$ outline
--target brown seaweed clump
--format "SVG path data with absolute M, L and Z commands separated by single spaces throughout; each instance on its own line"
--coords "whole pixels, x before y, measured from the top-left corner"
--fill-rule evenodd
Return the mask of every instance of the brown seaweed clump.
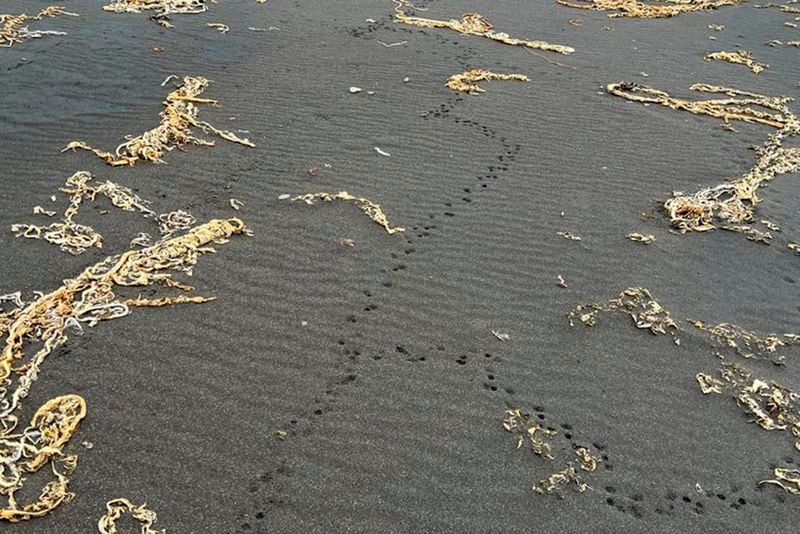
M 753 57 L 751 52 L 743 51 L 729 52 L 721 51 L 719 52 L 709 53 L 703 58 L 707 61 L 717 60 L 718 61 L 724 61 L 735 64 L 741 64 L 747 66 L 754 74 L 758 74 L 770 66 L 769 65 L 758 63 Z
M 62 221 L 43 226 L 28 224 L 15 224 L 10 228 L 19 237 L 42 239 L 57 245 L 64 251 L 74 255 L 80 254 L 92 247 L 102 248 L 102 235 L 89 226 L 77 223 L 73 220 L 84 200 L 94 201 L 98 194 L 107 197 L 115 207 L 128 211 L 139 211 L 143 216 L 152 218 L 156 213 L 148 208 L 149 201 L 143 200 L 130 189 L 109 181 L 96 185 L 89 183 L 94 177 L 86 171 L 80 171 L 67 178 L 65 185 L 60 191 L 70 196 L 70 204 L 64 213 Z
M 57 6 L 51 6 L 43 9 L 37 14 L 33 16 L 22 14 L 17 15 L 5 14 L 0 14 L 0 47 L 5 48 L 10 48 L 16 43 L 20 43 L 30 39 L 40 38 L 47 35 L 66 35 L 66 33 L 58 31 L 36 30 L 30 30 L 26 24 L 30 21 L 41 21 L 44 17 L 53 18 L 60 15 L 77 17 L 79 14 L 66 11 L 65 8 Z
M 491 23 L 478 13 L 465 13 L 460 20 L 453 19 L 449 20 L 440 20 L 409 16 L 403 9 L 410 6 L 408 0 L 395 0 L 395 22 L 425 28 L 447 28 L 465 35 L 481 36 L 495 41 L 514 46 L 521 46 L 531 49 L 538 49 L 566 54 L 572 54 L 575 50 L 568 46 L 553 44 L 536 40 L 524 40 L 511 37 L 506 33 L 494 31 Z
M 726 124 L 734 120 L 767 125 L 777 129 L 762 146 L 756 149 L 756 165 L 742 176 L 713 187 L 706 188 L 690 195 L 680 192 L 673 193 L 673 197 L 665 202 L 664 207 L 673 225 L 682 232 L 713 230 L 720 223 L 734 225 L 754 222 L 754 207 L 760 200 L 757 194 L 759 188 L 779 175 L 797 172 L 800 168 L 800 147 L 783 148 L 783 141 L 800 136 L 800 121 L 789 109 L 787 105 L 792 99 L 786 96 L 771 97 L 724 87 L 695 84 L 690 89 L 705 92 L 726 94 L 729 98 L 693 101 L 672 98 L 668 93 L 635 83 L 621 82 L 606 86 L 609 93 L 632 101 L 649 104 L 658 104 L 669 108 L 722 119 Z M 737 229 L 731 226 L 730 230 L 739 231 L 755 241 L 768 242 L 771 236 L 761 235 L 748 228 Z
M 209 79 L 187 76 L 183 79 L 183 84 L 167 95 L 159 125 L 139 136 L 131 138 L 117 147 L 114 153 L 95 149 L 81 141 L 72 141 L 62 151 L 80 149 L 92 152 L 111 166 L 121 166 L 132 165 L 141 160 L 157 163 L 163 163 L 165 154 L 177 148 L 181 149 L 186 145 L 214 146 L 214 142 L 193 136 L 192 128 L 196 128 L 207 134 L 214 134 L 228 141 L 251 147 L 256 146 L 246 138 L 240 138 L 231 132 L 217 129 L 209 123 L 198 118 L 199 109 L 196 104 L 217 104 L 216 100 L 199 97 L 209 85 Z
M 651 3 L 645 3 L 638 0 L 555 0 L 559 4 L 574 8 L 598 11 L 613 11 L 608 17 L 625 17 L 649 19 L 658 18 L 668 18 L 683 13 L 714 9 L 726 6 L 738 5 L 746 0 L 655 0 Z
M 249 233 L 240 219 L 211 220 L 185 233 L 141 250 L 132 250 L 106 259 L 88 268 L 50 293 L 42 294 L 30 303 L 21 302 L 18 295 L 3 296 L 2 302 L 14 302 L 17 306 L 7 311 L 0 311 L 0 335 L 5 337 L 0 355 L 0 492 L 8 501 L 0 510 L 0 518 L 14 522 L 43 516 L 73 497 L 68 488 L 69 476 L 75 469 L 77 457 L 62 452 L 86 412 L 85 400 L 76 395 L 65 395 L 48 401 L 37 411 L 28 427 L 17 433 L 18 411 L 41 372 L 41 365 L 52 352 L 67 341 L 69 332 L 82 333 L 83 325 L 94 326 L 102 321 L 123 317 L 129 313 L 130 307 L 154 307 L 186 302 L 201 303 L 212 299 L 207 297 L 179 295 L 154 299 L 117 297 L 115 288 L 142 287 L 156 284 L 191 292 L 192 287 L 172 279 L 172 272 L 191 272 L 200 255 L 214 251 L 210 244 L 224 243 L 234 235 Z M 49 463 L 56 479 L 46 484 L 35 503 L 19 504 L 15 497 L 27 478 Z
M 637 328 L 650 330 L 654 335 L 668 333 L 674 336 L 679 330 L 679 326 L 672 318 L 669 312 L 660 305 L 652 296 L 648 289 L 641 287 L 626 288 L 617 298 L 605 302 L 579 305 L 569 312 L 568 316 L 570 325 L 574 325 L 573 318 L 578 317 L 585 326 L 595 326 L 597 322 L 597 316 L 602 312 L 621 312 L 630 316 Z
M 139 523 L 141 534 L 164 534 L 165 530 L 160 530 L 153 527 L 157 520 L 157 514 L 153 511 L 147 508 L 147 504 L 135 505 L 125 498 L 117 498 L 107 502 L 106 507 L 106 513 L 102 516 L 98 522 L 98 530 L 100 534 L 118 534 L 117 522 L 124 514 L 130 514 L 135 521 Z
M 335 194 L 325 192 L 315 193 L 310 193 L 293 197 L 291 201 L 302 201 L 309 205 L 315 205 L 318 201 L 329 202 L 337 201 L 350 202 L 355 204 L 372 220 L 385 229 L 388 234 L 402 233 L 406 229 L 399 227 L 391 227 L 386 216 L 383 212 L 380 205 L 373 202 L 366 198 L 353 196 L 344 190 Z
M 482 69 L 473 69 L 463 73 L 454 75 L 449 77 L 446 83 L 447 87 L 454 91 L 475 94 L 485 92 L 485 90 L 478 86 L 476 82 L 487 80 L 509 80 L 528 81 L 528 77 L 521 74 L 500 74 Z

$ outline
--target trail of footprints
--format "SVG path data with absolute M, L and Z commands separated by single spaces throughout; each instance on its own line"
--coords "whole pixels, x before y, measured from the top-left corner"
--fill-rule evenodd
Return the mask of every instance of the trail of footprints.
M 379 288 L 363 290 L 364 301 L 358 310 L 345 315 L 344 325 L 349 332 L 338 339 L 335 347 L 343 356 L 321 395 L 316 397 L 312 406 L 303 410 L 285 426 L 290 438 L 308 435 L 316 429 L 316 421 L 334 408 L 338 398 L 357 381 L 359 368 L 367 361 L 378 362 L 384 358 L 402 358 L 411 363 L 424 363 L 431 358 L 451 358 L 455 366 L 476 368 L 482 389 L 502 396 L 507 404 L 516 406 L 524 403 L 515 398 L 515 389 L 502 381 L 500 372 L 502 359 L 488 352 L 464 351 L 453 358 L 442 344 L 419 351 L 404 342 L 377 350 L 367 357 L 362 352 L 360 339 L 364 336 L 358 325 L 359 320 L 378 310 L 379 306 L 371 300 L 381 291 L 393 288 L 395 277 L 404 275 L 417 251 L 417 242 L 436 236 L 440 226 L 458 215 L 459 203 L 470 204 L 481 190 L 486 189 L 508 171 L 522 149 L 522 145 L 511 141 L 492 128 L 475 120 L 457 116 L 456 109 L 465 98 L 462 94 L 452 94 L 436 108 L 422 112 L 422 120 L 445 120 L 499 145 L 494 163 L 486 166 L 484 172 L 471 178 L 475 182 L 466 184 L 453 194 L 453 200 L 444 202 L 440 214 L 429 213 L 428 220 L 411 226 L 405 234 L 406 243 L 402 249 L 389 254 L 388 263 L 381 271 L 385 276 Z M 640 519 L 650 514 L 667 515 L 686 513 L 701 515 L 712 509 L 723 507 L 738 511 L 761 504 L 753 491 L 746 498 L 741 487 L 733 486 L 727 491 L 678 491 L 672 490 L 624 493 L 610 483 L 615 468 L 601 443 L 591 443 L 602 456 L 600 470 L 590 482 L 590 492 L 621 513 Z M 253 517 L 248 516 L 240 525 L 239 532 L 263 532 L 268 523 L 264 521 L 271 510 L 291 503 L 285 486 L 292 473 L 284 463 L 262 474 L 250 487 L 260 509 Z M 465 71 L 478 54 L 462 41 L 445 39 L 435 32 L 395 26 L 390 17 L 349 31 L 351 36 L 364 39 L 376 39 L 379 32 L 404 33 L 422 32 L 443 45 L 451 44 L 464 50 L 455 59 Z M 541 406 L 536 406 L 536 417 L 549 428 L 555 430 L 575 448 L 580 446 L 569 423 L 552 424 Z M 784 502 L 785 497 L 772 491 L 777 502 Z M 443 222 L 436 224 L 439 214 Z

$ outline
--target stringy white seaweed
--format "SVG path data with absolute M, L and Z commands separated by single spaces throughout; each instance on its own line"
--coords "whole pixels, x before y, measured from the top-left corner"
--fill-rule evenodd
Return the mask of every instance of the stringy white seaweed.
M 155 284 L 188 292 L 195 289 L 172 278 L 174 271 L 190 274 L 200 255 L 216 251 L 209 245 L 226 243 L 233 235 L 250 233 L 240 219 L 213 220 L 192 229 L 183 235 L 165 240 L 143 250 L 132 250 L 106 259 L 88 268 L 50 293 L 40 294 L 34 301 L 8 311 L 0 312 L 0 339 L 5 338 L 0 357 L 0 492 L 7 500 L 6 506 L 0 509 L 0 519 L 15 522 L 45 515 L 74 496 L 68 489 L 69 477 L 77 464 L 77 457 L 61 452 L 86 414 L 86 403 L 79 395 L 66 395 L 49 400 L 37 411 L 28 427 L 21 432 L 15 432 L 18 425 L 17 413 L 39 375 L 42 364 L 53 351 L 67 341 L 70 325 L 83 324 L 90 326 L 127 315 L 132 307 L 158 307 L 181 303 L 204 303 L 214 298 L 181 294 L 159 298 L 123 298 L 115 295 L 116 288 L 151 286 Z M 28 504 L 19 504 L 14 496 L 28 477 L 49 463 L 56 480 L 47 483 L 36 501 Z M 4 297 L 3 302 L 18 300 L 12 295 Z
M 690 88 L 697 91 L 726 94 L 729 98 L 695 101 L 672 98 L 668 93 L 635 83 L 622 82 L 606 86 L 609 93 L 632 101 L 649 104 L 659 104 L 666 107 L 721 119 L 727 123 L 734 120 L 767 125 L 777 129 L 762 146 L 756 149 L 756 162 L 754 167 L 742 176 L 688 195 L 682 192 L 673 192 L 673 197 L 663 204 L 673 225 L 682 232 L 713 230 L 720 223 L 732 225 L 755 223 L 754 208 L 760 201 L 757 193 L 759 188 L 779 175 L 800 172 L 800 147 L 782 147 L 785 141 L 800 137 L 800 122 L 786 105 L 793 100 L 786 96 L 771 97 L 725 87 L 696 84 Z M 771 236 L 761 235 L 749 228 L 728 228 L 743 233 L 753 240 L 768 242 Z M 758 110 L 758 106 L 770 111 Z
M 655 0 L 650 3 L 645 3 L 638 0 L 555 0 L 559 4 L 574 8 L 598 11 L 614 11 L 608 17 L 625 17 L 651 19 L 672 17 L 682 13 L 714 9 L 721 7 L 737 5 L 746 0 Z
M 16 15 L 6 14 L 0 14 L 0 48 L 10 48 L 16 43 L 20 43 L 29 39 L 40 38 L 47 35 L 66 35 L 65 32 L 48 30 L 32 30 L 25 24 L 29 21 L 41 21 L 44 17 L 53 18 L 60 15 L 78 17 L 79 15 L 75 13 L 67 12 L 64 8 L 57 6 L 51 6 L 43 9 L 36 15 L 31 17 L 25 14 Z
M 395 22 L 425 28 L 447 28 L 465 35 L 480 36 L 495 41 L 514 46 L 521 46 L 532 49 L 538 49 L 565 54 L 570 54 L 575 51 L 573 47 L 548 43 L 544 41 L 519 39 L 511 37 L 507 33 L 494 31 L 493 26 L 481 13 L 465 13 L 460 20 L 453 19 L 449 20 L 440 20 L 411 16 L 405 13 L 404 7 L 414 7 L 406 0 L 394 0 L 395 6 Z
M 86 171 L 79 171 L 68 178 L 60 191 L 70 196 L 70 203 L 64 213 L 62 221 L 45 226 L 30 224 L 13 224 L 11 229 L 17 237 L 41 239 L 60 246 L 61 250 L 74 255 L 80 254 L 92 247 L 102 248 L 103 236 L 90 226 L 77 223 L 73 220 L 84 200 L 94 201 L 99 194 L 108 198 L 114 206 L 126 211 L 139 211 L 145 218 L 153 218 L 156 214 L 147 206 L 151 203 L 141 198 L 130 189 L 109 181 L 95 186 L 89 183 L 94 177 Z

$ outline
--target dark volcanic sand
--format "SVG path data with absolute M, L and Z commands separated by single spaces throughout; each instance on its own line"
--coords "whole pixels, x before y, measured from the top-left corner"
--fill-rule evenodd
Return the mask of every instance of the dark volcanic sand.
M 118 209 L 102 217 L 107 201 L 84 206 L 78 218 L 106 235 L 105 247 L 73 258 L 47 243 L 14 238 L 7 228 L 14 222 L 50 221 L 29 212 L 35 204 L 63 209 L 66 197 L 49 200 L 67 176 L 81 169 L 136 189 L 159 212 L 186 208 L 200 220 L 238 215 L 255 231 L 200 259 L 193 281 L 202 293 L 220 297 L 213 303 L 141 310 L 86 331 L 48 360 L 25 405 L 24 421 L 51 396 L 79 392 L 88 402 L 88 415 L 67 449 L 81 457 L 71 484 L 76 499 L 45 518 L 2 528 L 11 533 L 92 533 L 106 501 L 120 495 L 151 506 L 168 532 L 622 532 L 791 532 L 800 519 L 797 497 L 757 485 L 775 466 L 800 461 L 786 433 L 764 431 L 748 421 L 730 398 L 700 395 L 694 376 L 718 368 L 710 343 L 690 332 L 679 345 L 636 329 L 623 315 L 603 315 L 597 328 L 570 327 L 564 314 L 578 303 L 607 300 L 628 286 L 644 285 L 677 317 L 731 322 L 763 332 L 798 332 L 800 259 L 778 242 L 768 248 L 727 232 L 675 236 L 657 206 L 674 190 L 692 191 L 741 174 L 753 164 L 749 146 L 763 142 L 771 129 L 737 124 L 738 134 L 725 131 L 718 120 L 626 102 L 601 92 L 606 83 L 633 79 L 687 98 L 695 81 L 798 97 L 800 49 L 765 46 L 766 41 L 800 39 L 799 30 L 782 26 L 792 16 L 747 5 L 663 20 L 614 19 L 541 1 L 431 1 L 422 16 L 445 19 L 476 10 L 510 35 L 569 45 L 578 50 L 570 57 L 541 52 L 575 70 L 552 65 L 524 50 L 448 31 L 394 25 L 391 1 L 312 2 L 225 0 L 202 16 L 173 16 L 174 30 L 163 29 L 143 16 L 101 12 L 102 1 L 63 2 L 82 17 L 48 19 L 37 27 L 69 32 L 0 51 L 0 229 L 0 292 L 50 290 L 85 267 L 126 248 L 129 240 L 152 223 Z M 124 137 L 155 126 L 168 74 L 204 76 L 214 81 L 206 95 L 221 100 L 219 109 L 203 108 L 200 116 L 221 128 L 250 130 L 255 150 L 229 143 L 168 154 L 166 164 L 114 169 L 85 153 L 58 153 L 73 138 L 110 150 Z M 587 479 L 591 492 L 537 496 L 530 488 L 572 454 L 563 437 L 553 463 L 519 450 L 500 424 L 507 404 L 534 411 L 576 443 L 601 444 L 608 459 Z M 800 241 L 799 176 L 780 176 L 764 190 L 758 214 L 782 224 L 782 239 Z M 408 230 L 390 237 L 350 205 L 309 206 L 276 200 L 280 194 L 345 190 L 381 202 L 391 222 Z M 458 95 L 443 87 L 447 76 L 474 67 L 527 74 L 531 82 L 484 82 L 481 96 Z M 702 61 L 707 51 L 734 50 L 738 44 L 772 67 L 758 77 L 742 66 Z M 796 350 L 783 368 L 753 362 L 754 369 L 797 390 L 800 384 Z M 49 2 L 5 1 L 2 12 L 31 11 Z M 623 237 L 634 231 L 656 234 L 657 242 L 647 248 Z M 226 36 L 206 27 L 209 21 L 231 26 Z M 566 241 L 556 231 L 576 232 L 584 241 Z M 228 207 L 230 197 L 246 203 L 239 213 Z M 509 333 L 507 343 L 493 337 L 492 329 Z M 276 429 L 289 432 L 285 442 L 274 439 Z M 341 237 L 355 240 L 354 249 L 338 244 Z M 386 49 L 375 41 L 408 43 Z M 247 26 L 278 29 L 253 33 Z M 570 287 L 555 287 L 560 274 Z

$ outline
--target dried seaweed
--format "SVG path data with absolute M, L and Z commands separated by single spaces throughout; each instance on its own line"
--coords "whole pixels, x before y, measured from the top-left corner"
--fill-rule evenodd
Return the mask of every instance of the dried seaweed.
M 197 128 L 207 135 L 214 134 L 228 141 L 251 147 L 256 146 L 246 138 L 240 138 L 231 132 L 217 129 L 209 123 L 198 119 L 199 108 L 195 104 L 209 104 L 216 105 L 218 101 L 199 97 L 209 85 L 209 79 L 187 76 L 183 78 L 183 84 L 166 96 L 165 109 L 160 113 L 161 121 L 158 126 L 138 136 L 131 138 L 117 147 L 114 153 L 95 149 L 81 141 L 72 141 L 61 151 L 80 149 L 90 151 L 111 166 L 123 166 L 132 165 L 141 160 L 164 164 L 163 158 L 166 153 L 189 144 L 209 147 L 214 145 L 213 141 L 195 137 L 192 132 L 192 128 Z
M 800 470 L 788 468 L 774 468 L 773 473 L 774 479 L 760 481 L 758 485 L 775 485 L 780 487 L 787 492 L 796 495 L 800 495 Z
M 65 8 L 57 6 L 51 6 L 43 9 L 37 14 L 33 16 L 25 14 L 14 15 L 8 14 L 0 14 L 0 48 L 10 48 L 16 43 L 20 43 L 30 39 L 40 38 L 47 35 L 66 35 L 66 33 L 58 31 L 36 30 L 30 30 L 26 24 L 28 21 L 41 21 L 44 17 L 53 18 L 60 15 L 77 17 L 79 14 L 66 11 Z
M 459 74 L 453 75 L 447 79 L 446 86 L 454 91 L 472 94 L 476 94 L 485 92 L 485 90 L 479 87 L 476 82 L 487 80 L 509 80 L 528 81 L 528 77 L 520 74 L 500 74 L 482 69 L 473 69 Z
M 651 234 L 630 233 L 625 236 L 629 239 L 633 241 L 640 242 L 647 245 L 651 244 L 655 241 L 655 237 Z
M 164 534 L 165 530 L 158 530 L 153 527 L 157 520 L 157 514 L 153 511 L 147 508 L 146 503 L 138 506 L 131 503 L 128 499 L 122 498 L 116 498 L 106 503 L 106 513 L 102 516 L 98 522 L 98 530 L 100 534 L 118 534 L 116 523 L 124 514 L 130 514 L 132 518 L 140 524 L 141 530 L 141 534 Z
M 554 460 L 552 441 L 557 434 L 555 430 L 544 426 L 531 418 L 530 414 L 524 413 L 519 409 L 509 409 L 505 411 L 503 421 L 504 430 L 516 436 L 516 448 L 520 449 L 527 442 L 534 455 L 547 460 Z M 602 459 L 598 456 L 594 456 L 586 446 L 575 447 L 576 459 L 569 461 L 564 469 L 553 473 L 533 486 L 533 490 L 542 494 L 556 494 L 569 486 L 574 484 L 576 492 L 584 492 L 589 486 L 583 481 L 578 473 L 578 469 L 590 473 L 595 472 Z
M 588 489 L 588 485 L 582 481 L 573 464 L 567 464 L 563 470 L 555 472 L 545 479 L 539 481 L 533 488 L 537 493 L 546 494 L 556 494 L 565 489 L 571 485 L 575 484 L 575 491 L 580 493 L 584 492 Z
M 764 337 L 756 333 L 730 323 L 722 323 L 711 325 L 697 320 L 692 322 L 694 327 L 710 336 L 713 340 L 731 349 L 742 358 L 756 358 L 765 359 L 770 358 L 777 363 L 781 363 L 784 358 L 776 355 L 776 351 L 781 348 L 800 345 L 800 336 L 793 334 L 770 334 Z
M 616 298 L 603 303 L 586 304 L 580 305 L 571 310 L 568 315 L 570 325 L 574 325 L 573 318 L 578 317 L 585 326 L 594 326 L 597 322 L 597 317 L 600 312 L 622 312 L 630 316 L 637 328 L 650 330 L 654 335 L 668 333 L 674 336 L 678 332 L 679 328 L 668 312 L 655 300 L 646 288 L 638 287 L 633 287 L 625 290 Z
M 84 200 L 94 201 L 98 194 L 107 197 L 115 207 L 128 211 L 138 211 L 146 217 L 154 217 L 156 213 L 148 208 L 149 201 L 142 199 L 130 189 L 109 181 L 95 186 L 89 183 L 94 177 L 86 171 L 79 171 L 68 178 L 60 191 L 70 196 L 70 204 L 64 213 L 62 221 L 45 226 L 29 224 L 15 224 L 10 228 L 19 237 L 42 239 L 60 246 L 61 250 L 75 255 L 80 254 L 92 247 L 102 248 L 102 235 L 89 226 L 77 223 L 73 220 Z M 47 215 L 51 213 L 40 209 L 39 212 Z M 36 207 L 33 213 L 37 213 Z
M 531 450 L 536 455 L 548 459 L 553 459 L 552 453 L 552 446 L 550 440 L 556 435 L 556 431 L 548 429 L 530 418 L 529 414 L 524 414 L 518 409 L 509 409 L 504 413 L 503 427 L 506 431 L 516 435 L 517 439 L 517 449 L 520 449 L 526 441 L 529 442 Z
M 86 411 L 83 399 L 75 394 L 52 399 L 39 409 L 28 427 L 20 433 L 14 433 L 18 423 L 17 412 L 40 373 L 40 366 L 54 350 L 66 342 L 70 331 L 80 332 L 84 324 L 91 327 L 102 321 L 123 317 L 135 306 L 164 306 L 181 302 L 206 302 L 207 298 L 180 295 L 158 299 L 123 299 L 115 295 L 115 288 L 158 285 L 188 291 L 192 288 L 172 278 L 174 271 L 190 274 L 200 255 L 215 251 L 209 245 L 213 243 L 225 243 L 233 235 L 249 233 L 240 219 L 214 220 L 189 230 L 186 234 L 168 239 L 141 250 L 131 250 L 120 255 L 112 256 L 88 268 L 52 292 L 44 294 L 22 307 L 0 313 L 1 332 L 6 335 L 0 359 L 0 492 L 7 500 L 7 507 L 0 510 L 0 519 L 18 521 L 43 516 L 73 496 L 68 490 L 69 474 L 75 469 L 77 458 L 73 455 L 65 455 L 61 450 L 67 443 Z M 14 494 L 23 486 L 26 476 L 39 470 L 49 462 L 56 479 L 45 486 L 37 501 L 20 506 Z
M 141 13 L 145 11 L 153 11 L 155 12 L 152 18 L 158 22 L 163 21 L 170 15 L 175 14 L 197 14 L 202 13 L 208 10 L 205 0 L 115 0 L 102 8 L 106 11 L 117 13 Z
M 769 232 L 762 231 L 747 225 L 723 225 L 718 228 L 725 230 L 741 234 L 751 241 L 769 245 L 774 236 Z
M 478 13 L 465 13 L 460 20 L 453 19 L 449 20 L 439 20 L 410 16 L 404 11 L 404 7 L 413 7 L 405 0 L 395 0 L 395 22 L 425 28 L 447 28 L 465 35 L 473 35 L 483 37 L 506 44 L 516 46 L 521 46 L 531 49 L 538 49 L 556 52 L 563 54 L 570 54 L 574 52 L 573 48 L 566 46 L 554 44 L 536 40 L 523 40 L 511 37 L 506 33 L 494 31 L 491 23 Z
M 713 9 L 740 4 L 746 0 L 654 0 L 654 3 L 645 3 L 638 0 L 555 0 L 559 4 L 574 8 L 598 11 L 614 11 L 608 17 L 627 17 L 648 19 L 672 17 L 682 13 Z
M 779 175 L 800 171 L 800 147 L 785 148 L 781 145 L 787 139 L 800 136 L 800 121 L 788 108 L 787 103 L 792 99 L 785 96 L 771 97 L 724 87 L 695 84 L 691 89 L 703 92 L 723 93 L 731 98 L 697 101 L 690 101 L 673 98 L 665 92 L 633 83 L 623 82 L 607 86 L 608 93 L 636 102 L 659 104 L 670 108 L 721 119 L 727 122 L 736 120 L 767 125 L 779 129 L 769 137 L 765 144 L 756 149 L 757 160 L 755 166 L 743 176 L 689 195 L 677 191 L 664 205 L 673 225 L 683 232 L 712 230 L 720 221 L 731 224 L 751 223 L 754 219 L 754 207 L 760 200 L 757 194 L 759 187 Z M 755 240 L 764 241 L 767 237 L 745 229 L 744 234 Z M 771 111 L 758 110 L 757 106 Z
M 751 372 L 739 364 L 724 362 L 719 370 L 720 380 L 703 373 L 696 375 L 703 394 L 711 392 L 720 394 L 727 390 L 739 406 L 756 424 L 765 430 L 772 431 L 790 430 L 796 450 L 800 450 L 800 401 L 800 396 L 777 382 L 753 377 Z
M 366 198 L 353 196 L 345 191 L 341 191 L 335 194 L 325 192 L 317 193 L 310 193 L 294 197 L 290 200 L 295 201 L 302 201 L 309 205 L 313 205 L 319 201 L 330 202 L 336 201 L 351 202 L 355 204 L 371 219 L 385 229 L 388 234 L 392 235 L 396 233 L 404 232 L 405 228 L 396 227 L 392 227 L 388 221 L 380 206 Z
M 754 74 L 758 74 L 769 67 L 769 65 L 758 63 L 753 57 L 751 52 L 745 51 L 728 52 L 724 51 L 715 52 L 707 54 L 704 58 L 707 61 L 717 60 L 720 61 L 724 61 L 735 64 L 741 64 L 747 66 Z

